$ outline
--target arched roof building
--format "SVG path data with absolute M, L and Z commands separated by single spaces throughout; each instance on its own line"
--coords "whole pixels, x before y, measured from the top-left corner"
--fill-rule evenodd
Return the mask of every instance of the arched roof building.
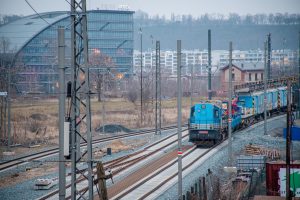
M 65 34 L 66 48 L 66 65 L 68 66 L 70 62 L 70 40 L 71 36 L 70 29 L 71 25 L 70 12 L 58 11 L 60 12 L 51 12 L 28 16 L 4 25 L 0 26 L 0 38 L 8 41 L 9 45 L 6 51 L 15 53 L 15 58 L 23 67 L 18 73 L 15 85 L 18 91 L 31 92 L 40 92 L 51 93 L 55 92 L 55 86 L 58 80 L 57 67 L 57 29 L 60 25 L 66 28 Z M 133 11 L 111 10 L 93 10 L 87 12 L 88 28 L 88 41 L 90 60 L 92 65 L 110 67 L 112 66 L 122 73 L 132 73 L 133 53 Z

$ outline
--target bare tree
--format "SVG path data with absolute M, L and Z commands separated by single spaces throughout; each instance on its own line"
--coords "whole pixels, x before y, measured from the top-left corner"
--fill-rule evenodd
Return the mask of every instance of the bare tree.
M 138 81 L 134 80 L 131 80 L 129 83 L 129 85 L 126 97 L 128 100 L 129 101 L 135 105 L 135 106 L 137 105 L 138 95 Z
M 110 68 L 116 65 L 115 64 L 110 56 L 107 55 L 102 53 L 99 49 L 94 49 L 89 58 L 89 63 L 90 67 L 96 68 L 90 71 L 91 73 L 91 80 L 95 82 L 97 92 L 98 96 L 98 101 L 101 101 L 101 95 L 105 89 L 104 86 L 104 80 L 111 79 L 111 76 L 108 74 L 114 72 L 114 70 Z M 97 68 L 99 68 L 100 69 L 95 69 Z
M 1 39 L 0 37 L 0 91 L 3 92 L 7 92 L 8 90 L 9 85 L 8 80 L 8 76 L 12 77 L 11 78 L 11 84 L 10 86 L 14 85 L 16 79 L 16 75 L 21 65 L 15 58 L 15 50 L 10 48 L 10 42 L 8 38 L 6 38 L 2 37 Z M 6 138 L 7 112 L 7 107 L 8 99 L 4 96 L 0 96 L 0 133 L 2 133 L 1 138 L 2 139 Z M 10 89 L 11 93 L 13 92 L 12 88 L 11 90 Z

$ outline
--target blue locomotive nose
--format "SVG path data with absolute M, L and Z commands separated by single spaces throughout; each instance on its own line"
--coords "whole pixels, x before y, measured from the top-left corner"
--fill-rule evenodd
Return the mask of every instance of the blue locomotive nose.
M 202 141 L 209 140 L 209 141 L 213 141 L 215 143 L 216 141 L 221 139 L 220 132 L 219 134 L 221 127 L 221 116 L 222 114 L 221 107 L 212 103 L 208 102 L 204 102 L 204 103 L 195 104 L 191 109 L 191 111 L 189 121 L 189 131 L 190 141 L 197 144 Z
M 191 109 L 189 121 L 189 131 L 190 141 L 198 145 L 205 142 L 210 141 L 214 144 L 222 140 L 226 136 L 225 133 L 227 129 L 228 123 L 227 102 L 215 101 L 213 102 L 207 102 L 195 104 Z M 241 111 L 240 107 L 235 104 L 233 108 L 232 121 L 232 127 L 234 128 L 238 126 L 241 122 Z

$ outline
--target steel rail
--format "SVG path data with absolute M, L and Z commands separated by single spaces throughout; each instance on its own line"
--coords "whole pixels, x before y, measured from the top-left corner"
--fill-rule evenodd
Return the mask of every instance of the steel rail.
M 0 165 L 0 173 L 7 170 L 18 166 L 21 164 L 25 164 L 31 162 L 31 161 L 41 159 L 45 157 L 53 155 L 58 154 L 59 150 L 58 146 L 57 148 L 52 148 L 47 150 L 43 150 L 43 151 L 33 153 L 29 155 L 26 155 L 16 158 L 1 162 Z M 130 137 L 142 135 L 154 132 L 155 129 L 148 129 L 144 130 L 134 131 L 132 132 L 116 136 L 111 136 L 103 138 L 93 140 L 93 144 L 98 144 L 103 142 L 107 142 L 112 140 L 126 138 L 126 137 Z M 167 130 L 175 128 L 177 126 L 172 125 L 167 127 L 162 128 L 162 130 Z M 81 147 L 85 147 L 87 145 L 85 144 L 81 144 Z
M 156 150 L 153 151 L 146 155 L 144 155 L 139 158 L 138 158 L 124 167 L 115 171 L 113 171 L 112 175 L 116 175 L 132 166 L 145 159 L 160 151 L 170 145 L 177 142 L 177 140 L 174 140 Z M 79 192 L 87 191 L 88 187 L 85 187 L 81 189 L 80 188 Z M 167 137 L 169 138 L 166 138 L 160 141 L 161 142 L 162 142 L 170 138 L 170 136 Z M 86 179 L 83 178 L 78 181 L 79 182 L 86 180 Z M 145 148 L 144 150 L 139 153 L 142 153 L 147 150 Z M 70 199 L 70 195 L 69 197 L 66 197 L 66 199 Z M 66 188 L 70 187 L 70 185 L 67 185 Z M 176 133 L 173 135 L 171 136 L 177 135 L 177 133 Z M 188 137 L 188 135 L 187 135 L 183 137 Z M 154 145 L 150 145 L 153 146 L 156 144 L 152 144 Z M 146 148 L 150 148 L 150 146 L 149 147 Z M 184 131 L 186 130 L 181 130 Z M 106 164 L 105 162 L 104 165 Z M 97 181 L 96 179 L 95 182 Z
M 113 175 L 119 174 L 121 172 L 127 169 L 140 161 L 149 157 L 158 152 L 177 141 L 176 139 L 163 146 L 156 150 L 152 151 L 149 153 L 145 155 L 143 155 L 139 157 L 129 161 L 126 161 L 125 160 L 137 155 L 143 153 L 149 149 L 150 148 L 178 134 L 174 133 L 160 140 L 149 145 L 142 150 L 135 152 L 132 154 L 123 156 L 113 160 L 103 163 L 105 169 L 109 168 L 112 169 L 117 166 L 122 166 L 122 164 L 125 164 L 126 166 L 113 172 Z M 47 194 L 40 198 L 38 199 L 42 200 L 47 199 L 53 196 L 59 192 L 58 189 Z M 78 183 L 85 180 L 84 178 L 79 178 L 77 182 Z M 84 191 L 88 188 L 86 186 L 79 191 Z M 67 186 L 66 184 L 66 189 L 70 187 L 71 186 L 69 183 Z M 83 174 L 86 169 L 83 169 L 82 172 Z M 181 131 L 185 131 L 188 129 L 186 128 Z M 126 163 L 122 163 L 124 160 L 125 162 Z M 187 137 L 188 135 L 184 136 Z M 96 173 L 96 171 L 93 172 Z

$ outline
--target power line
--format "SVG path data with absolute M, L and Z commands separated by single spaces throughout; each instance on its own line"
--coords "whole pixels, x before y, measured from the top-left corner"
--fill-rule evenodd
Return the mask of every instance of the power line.
M 28 1 L 29 0 L 25 0 L 25 1 L 36 14 L 44 21 L 50 26 L 53 27 L 58 28 L 58 26 L 54 26 L 54 25 L 50 23 L 41 16 L 33 7 Z M 72 24 L 77 22 L 77 20 L 76 20 L 65 27 L 67 28 L 65 29 L 70 29 L 70 28 Z M 66 0 L 65 0 L 67 3 L 71 5 L 72 8 L 72 5 Z
M 36 14 L 44 21 L 49 25 L 52 26 L 52 24 L 51 24 L 40 15 L 33 7 L 28 1 L 29 0 L 25 0 L 25 1 Z

